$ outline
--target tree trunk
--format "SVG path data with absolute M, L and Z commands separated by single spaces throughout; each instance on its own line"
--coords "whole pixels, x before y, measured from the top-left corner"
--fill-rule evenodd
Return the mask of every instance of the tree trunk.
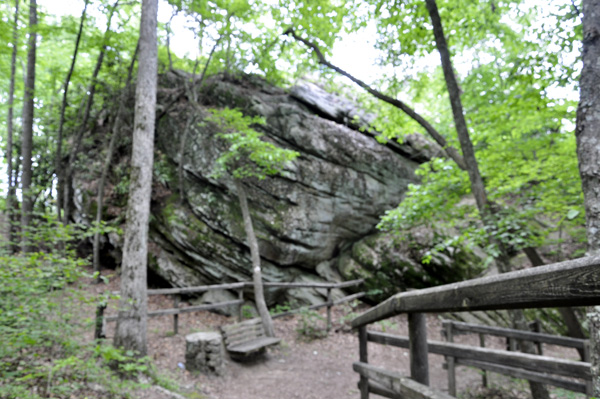
M 122 121 L 122 111 L 125 107 L 125 102 L 127 97 L 127 93 L 131 83 L 132 75 L 134 66 L 137 56 L 139 45 L 137 45 L 128 70 L 128 74 L 125 86 L 121 93 L 114 121 L 111 130 L 112 134 L 110 140 L 98 185 L 96 202 L 97 206 L 96 219 L 96 226 L 99 228 L 102 218 L 104 191 L 105 184 L 108 173 L 111 166 L 111 162 L 115 148 L 117 139 L 120 132 Z M 96 282 L 100 282 L 100 263 L 99 259 L 100 243 L 100 231 L 97 230 L 94 234 L 93 245 L 93 271 L 99 273 Z
M 588 317 L 590 336 L 590 355 L 593 397 L 597 398 L 600 397 L 600 305 L 589 309 Z
M 588 243 L 588 251 L 591 256 L 600 252 L 600 94 L 597 89 L 600 85 L 600 70 L 597 65 L 600 60 L 600 1 L 583 0 L 583 66 L 580 83 L 580 100 L 577 112 L 576 128 L 577 150 L 585 206 Z
M 7 249 L 10 253 L 14 251 L 15 236 L 13 224 L 15 207 L 16 202 L 15 189 L 13 182 L 13 111 L 15 84 L 17 50 L 18 46 L 18 17 L 20 0 L 15 0 L 15 11 L 13 27 L 12 55 L 11 56 L 9 92 L 8 103 L 7 128 L 7 145 L 6 150 L 7 170 L 8 192 L 6 202 L 6 235 Z
M 24 93 L 22 140 L 22 175 L 21 179 L 22 197 L 21 222 L 22 233 L 21 244 L 23 252 L 30 252 L 32 249 L 28 236 L 30 226 L 32 217 L 33 206 L 31 190 L 32 172 L 33 121 L 34 115 L 35 77 L 37 26 L 37 7 L 36 0 L 30 0 L 29 21 L 29 39 L 27 61 L 27 72 Z
M 57 195 L 56 208 L 58 220 L 61 220 L 61 207 L 63 203 L 63 194 L 64 180 L 62 168 L 62 155 L 63 133 L 69 86 L 71 77 L 74 71 L 80 43 L 89 0 L 85 0 L 84 8 L 80 19 L 80 23 L 70 67 L 64 83 L 63 94 L 58 131 L 57 145 L 55 165 L 57 180 Z
M 487 213 L 488 202 L 486 193 L 472 145 L 464 115 L 462 104 L 460 97 L 460 90 L 454 72 L 446 40 L 444 35 L 442 23 L 440 18 L 435 0 L 426 0 L 426 5 L 432 21 L 435 39 L 442 63 L 442 67 L 449 94 L 452 111 L 456 129 L 471 185 L 471 189 L 480 212 L 485 216 Z
M 586 337 L 580 324 L 576 314 L 573 308 L 567 307 L 557 308 L 568 330 L 568 336 L 579 339 L 585 339 Z M 541 266 L 545 264 L 536 249 L 530 247 L 528 248 L 524 248 L 523 252 L 525 253 L 533 267 Z M 584 349 L 577 349 L 583 362 L 584 359 Z
M 580 82 L 580 102 L 577 110 L 576 129 L 577 151 L 586 215 L 586 223 L 589 255 L 600 255 L 600 93 L 598 89 L 600 85 L 600 69 L 598 65 L 600 61 L 600 0 L 583 0 L 582 4 L 583 38 L 583 47 L 582 52 L 583 66 Z M 594 397 L 600 397 L 600 309 L 596 307 L 590 309 L 588 315 L 591 345 L 591 355 Z
M 133 136 L 130 183 L 121 275 L 121 298 L 114 342 L 116 346 L 135 351 L 140 357 L 147 354 L 146 334 L 147 329 L 147 242 L 152 180 L 157 81 L 157 22 L 158 0 L 143 0 L 139 43 L 140 47 Z
M 251 253 L 255 301 L 256 305 L 264 327 L 265 333 L 268 337 L 274 337 L 274 332 L 272 320 L 265 302 L 261 270 L 260 257 L 258 243 L 253 228 L 251 218 L 249 212 L 247 199 L 243 183 L 237 179 L 234 180 L 242 212 L 246 234 Z
M 102 66 L 108 42 L 108 38 L 110 31 L 112 19 L 120 1 L 121 0 L 117 0 L 112 7 L 108 18 L 107 25 L 98 57 L 88 90 L 89 93 L 82 120 L 74 143 L 69 155 L 68 163 L 65 169 L 65 176 L 63 182 L 63 210 L 64 214 L 63 219 L 63 224 L 68 224 L 70 220 L 70 205 L 71 189 L 74 166 L 81 144 L 83 136 L 87 129 L 95 94 L 98 74 Z
M 470 181 L 472 191 L 484 225 L 490 221 L 494 211 L 488 202 L 486 190 L 480 173 L 465 118 L 460 95 L 460 91 L 454 71 L 441 20 L 435 0 L 426 0 L 426 5 L 432 22 L 434 35 L 437 48 L 440 55 L 443 70 L 452 109 L 454 121 Z M 501 255 L 496 259 L 500 272 L 509 272 L 511 268 L 509 259 L 503 246 L 495 237 L 489 237 L 490 241 L 498 245 Z M 528 326 L 523 311 L 519 309 L 509 311 L 514 328 L 528 330 Z M 534 399 L 549 399 L 549 393 L 544 385 L 533 381 L 529 381 L 530 388 Z M 521 350 L 526 353 L 536 353 L 534 345 L 528 341 L 521 341 Z

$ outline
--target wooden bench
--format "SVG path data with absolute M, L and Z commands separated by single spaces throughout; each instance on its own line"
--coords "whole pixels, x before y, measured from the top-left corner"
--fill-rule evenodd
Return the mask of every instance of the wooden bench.
M 243 360 L 253 358 L 265 352 L 265 348 L 273 345 L 277 345 L 281 340 L 280 338 L 269 337 L 265 336 L 263 325 L 260 319 L 256 318 L 235 324 L 227 325 L 221 327 L 225 347 L 233 360 Z

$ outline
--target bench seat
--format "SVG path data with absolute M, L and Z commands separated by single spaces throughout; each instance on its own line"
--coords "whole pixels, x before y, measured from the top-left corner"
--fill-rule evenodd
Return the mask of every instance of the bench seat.
M 265 337 L 263 325 L 260 319 L 254 319 L 231 325 L 222 326 L 221 330 L 226 349 L 233 360 L 242 360 L 251 358 L 264 352 L 267 347 L 279 344 L 281 338 L 269 337 Z
M 253 352 L 258 351 L 262 349 L 270 346 L 279 344 L 281 340 L 280 338 L 270 337 L 262 337 L 236 345 L 228 346 L 227 349 L 230 352 L 234 352 L 240 354 L 249 354 Z

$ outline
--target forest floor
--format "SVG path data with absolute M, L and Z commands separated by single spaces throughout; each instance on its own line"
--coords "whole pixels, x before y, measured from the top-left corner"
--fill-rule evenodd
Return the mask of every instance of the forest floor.
M 353 308 L 347 305 L 333 308 L 333 328 L 325 338 L 311 339 L 302 334 L 306 315 L 301 314 L 274 320 L 275 334 L 283 340 L 280 346 L 269 350 L 263 358 L 251 363 L 238 363 L 227 359 L 224 376 L 208 376 L 185 370 L 185 335 L 201 331 L 217 331 L 220 325 L 237 322 L 235 318 L 208 312 L 187 313 L 179 316 L 179 334 L 173 335 L 173 316 L 149 318 L 148 331 L 149 356 L 153 359 L 159 370 L 179 385 L 181 395 L 191 399 L 332 399 L 359 398 L 358 375 L 352 369 L 352 363 L 358 360 L 358 343 L 357 334 L 349 329 L 346 322 L 355 314 L 366 310 L 366 304 Z M 530 398 L 526 382 L 512 379 L 493 373 L 488 376 L 490 390 L 481 390 L 482 374 L 478 369 L 457 366 L 457 386 L 460 398 Z M 375 344 L 369 344 L 369 363 L 410 376 L 408 350 Z M 447 372 L 443 369 L 444 357 L 437 355 L 429 355 L 430 382 L 434 388 L 447 392 Z M 400 316 L 371 325 L 371 329 L 408 336 L 408 324 L 405 316 Z M 428 339 L 441 340 L 441 319 L 435 315 L 427 315 Z M 150 296 L 149 310 L 172 308 L 172 299 L 165 296 Z M 577 359 L 576 351 L 545 345 L 545 355 Z M 151 399 L 170 399 L 178 397 L 156 389 L 137 393 L 138 398 Z M 88 288 L 96 293 L 106 290 L 115 291 L 119 289 L 119 278 L 113 278 L 108 285 L 93 285 Z M 478 346 L 479 342 L 477 334 L 455 337 L 455 342 Z M 505 341 L 486 336 L 487 347 L 505 348 Z M 554 389 L 552 397 L 557 398 L 566 397 L 573 398 L 580 396 Z M 114 323 L 108 323 L 106 336 L 110 339 L 114 333 Z M 310 327 L 324 328 L 324 310 L 316 324 Z M 113 314 L 115 307 L 109 305 L 106 315 Z

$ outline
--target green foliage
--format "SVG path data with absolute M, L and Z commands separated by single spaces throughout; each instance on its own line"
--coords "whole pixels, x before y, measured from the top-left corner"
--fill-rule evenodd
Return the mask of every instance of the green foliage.
M 262 134 L 253 129 L 250 125 L 265 125 L 264 118 L 246 116 L 238 110 L 226 108 L 221 110 L 211 110 L 212 115 L 206 119 L 210 122 L 215 123 L 222 132 L 218 136 L 230 143 L 230 149 L 219 157 L 214 175 L 220 176 L 227 172 L 237 179 L 252 178 L 264 179 L 269 176 L 281 173 L 286 164 L 300 155 L 298 152 L 280 148 L 271 143 L 261 139 Z
M 384 333 L 389 330 L 396 329 L 398 326 L 398 324 L 389 319 L 384 319 L 386 320 L 381 320 L 376 323 L 378 325 L 382 332 L 384 332 Z
M 256 313 L 253 307 L 249 305 L 243 305 L 241 309 L 242 313 L 242 318 L 245 319 L 251 319 L 255 317 L 256 315 Z
M 131 353 L 118 350 L 107 344 L 94 342 L 84 342 L 84 331 L 92 331 L 94 326 L 93 313 L 96 305 L 107 301 L 109 297 L 102 295 L 97 297 L 88 294 L 78 286 L 82 278 L 87 277 L 83 268 L 87 261 L 77 258 L 70 244 L 83 234 L 76 226 L 63 227 L 50 215 L 41 215 L 29 235 L 35 244 L 42 243 L 45 250 L 27 254 L 11 255 L 4 253 L 0 254 L 0 331 L 0 398 L 50 398 L 84 397 L 91 393 L 90 385 L 101 385 L 106 391 L 106 395 L 116 398 L 127 398 L 131 390 L 141 387 L 139 383 L 121 379 L 121 376 L 136 377 L 140 374 L 147 374 L 156 384 L 169 385 L 168 381 L 160 377 L 147 358 L 138 359 Z M 117 375 L 109 366 L 117 363 Z M 61 250 L 54 250 L 54 246 L 65 248 Z
M 286 302 L 287 303 L 281 304 L 277 304 L 273 307 L 269 309 L 269 312 L 272 316 L 288 312 L 292 310 L 292 306 L 291 304 Z
M 351 321 L 355 318 L 360 314 L 357 309 L 361 301 L 354 299 L 356 300 L 342 304 L 342 312 L 344 315 L 340 318 L 340 323 L 344 325 L 349 325 Z
M 311 341 L 313 340 L 327 337 L 327 332 L 325 328 L 325 319 L 317 311 L 306 308 L 301 308 L 299 313 L 299 319 L 296 328 L 296 332 L 304 339 Z
M 543 50 L 541 42 L 525 42 L 522 46 L 484 47 L 477 53 L 482 57 L 476 60 L 461 83 L 464 94 L 462 98 L 480 168 L 490 200 L 495 201 L 502 210 L 485 228 L 478 222 L 479 216 L 472 202 L 465 200 L 470 192 L 468 176 L 448 160 L 435 159 L 419 168 L 418 174 L 422 179 L 421 184 L 411 186 L 407 196 L 398 209 L 388 212 L 379 227 L 388 230 L 396 230 L 422 224 L 458 228 L 462 236 L 484 246 L 492 257 L 498 253 L 498 248 L 486 244 L 486 232 L 494 234 L 506 246 L 512 250 L 541 245 L 549 232 L 563 226 L 574 226 L 583 222 L 582 198 L 575 149 L 575 140 L 572 133 L 575 105 L 573 101 L 551 98 L 548 92 L 558 77 L 552 70 L 540 70 L 539 63 L 545 63 L 541 55 L 535 59 L 523 58 L 523 52 L 539 55 Z M 428 104 L 426 114 L 435 113 L 438 130 L 457 148 L 451 115 L 447 102 L 443 78 L 439 70 L 431 75 L 421 74 L 410 82 L 410 93 L 418 104 Z M 382 124 L 381 129 L 387 138 L 398 137 L 399 126 L 408 129 L 414 128 L 414 124 L 390 109 L 390 124 Z M 552 227 L 542 232 L 538 220 L 552 221 Z M 484 61 L 487 50 L 496 61 Z
M 174 166 L 170 164 L 166 155 L 159 151 L 156 151 L 155 158 L 153 166 L 153 180 L 163 185 L 166 185 L 174 180 L 175 171 Z
M 368 299 L 377 303 L 382 301 L 399 292 L 412 288 L 418 289 L 461 281 L 478 276 L 483 269 L 479 257 L 475 255 L 472 248 L 473 242 L 461 234 L 444 233 L 444 229 L 434 229 L 430 242 L 425 243 L 414 237 L 412 231 L 404 231 L 395 238 L 396 244 L 406 248 L 402 250 L 409 258 L 393 256 L 393 248 L 377 248 L 373 250 L 383 251 L 389 249 L 389 253 L 380 254 L 380 260 L 377 264 L 369 265 L 365 258 L 353 252 L 353 258 L 363 265 L 363 271 L 366 275 L 356 275 L 355 278 L 365 278 L 365 286 Z
M 581 25 L 577 15 L 579 4 L 565 1 L 543 7 L 521 1 L 495 3 L 440 0 L 438 4 L 444 28 L 458 75 L 467 122 L 489 198 L 505 210 L 484 229 L 473 203 L 467 199 L 470 193 L 469 177 L 449 161 L 435 158 L 417 171 L 423 182 L 412 186 L 397 210 L 391 211 L 383 218 L 380 228 L 397 231 L 422 224 L 457 229 L 463 241 L 468 239 L 487 247 L 491 257 L 499 250 L 485 243 L 486 231 L 498 235 L 502 243 L 512 250 L 541 245 L 550 230 L 583 224 L 583 210 L 573 131 L 576 103 L 567 95 L 577 84 L 577 59 L 574 47 L 580 37 Z M 438 60 L 428 12 L 423 1 L 390 2 L 383 0 L 370 0 L 365 12 L 377 28 L 376 46 L 380 51 L 380 62 L 388 68 L 372 85 L 393 97 L 401 98 L 426 117 L 454 148 L 459 148 L 442 69 L 430 60 Z M 375 100 L 369 95 L 360 95 L 363 104 L 379 115 L 374 124 L 382 142 L 392 139 L 402 141 L 405 135 L 415 132 L 425 133 L 422 127 L 395 108 Z M 539 221 L 552 225 L 542 234 L 539 230 Z M 322 47 L 329 44 L 317 41 Z

